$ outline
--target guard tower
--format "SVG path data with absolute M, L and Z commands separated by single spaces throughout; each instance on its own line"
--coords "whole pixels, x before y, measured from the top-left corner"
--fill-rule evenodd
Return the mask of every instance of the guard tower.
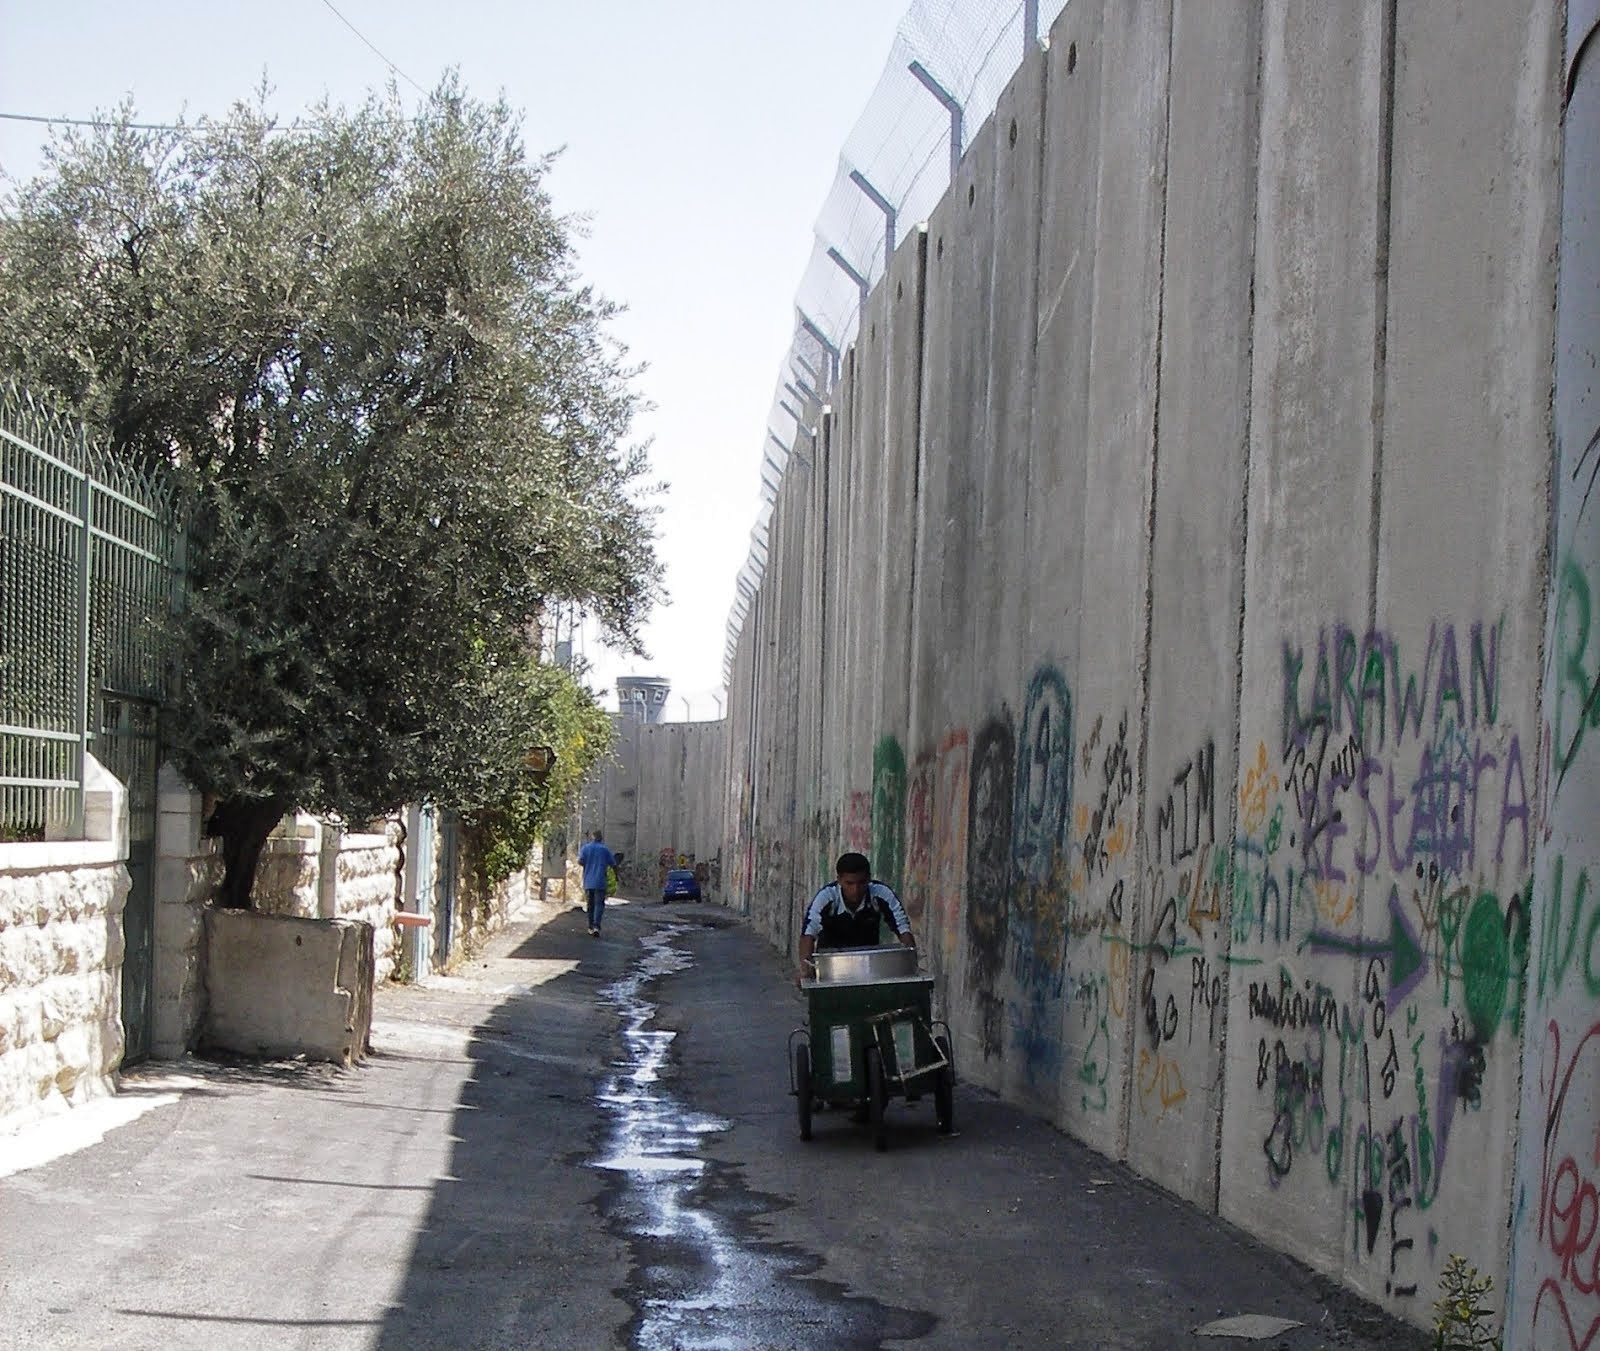
M 622 676 L 617 679 L 619 719 L 652 724 L 662 722 L 671 683 L 666 679 L 654 676 Z

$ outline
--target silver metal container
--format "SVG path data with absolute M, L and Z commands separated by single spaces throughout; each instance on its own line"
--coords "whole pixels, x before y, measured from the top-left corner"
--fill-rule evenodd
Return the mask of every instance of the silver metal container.
M 819 982 L 860 983 L 917 975 L 917 949 L 897 944 L 888 946 L 817 950 L 814 955 L 816 978 Z

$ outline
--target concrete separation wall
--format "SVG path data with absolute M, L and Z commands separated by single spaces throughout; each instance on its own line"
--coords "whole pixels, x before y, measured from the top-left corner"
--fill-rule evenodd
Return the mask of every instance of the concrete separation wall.
M 620 879 L 623 890 L 642 895 L 659 894 L 667 868 L 694 869 L 707 899 L 720 898 L 722 890 L 722 823 L 727 767 L 727 736 L 724 722 L 647 724 L 628 717 L 616 721 L 614 751 L 585 795 L 573 839 L 573 855 L 594 828 L 602 829 L 607 845 L 623 860 Z
M 1250 0 L 1073 1 L 970 141 L 949 192 L 870 296 L 838 386 L 776 502 L 768 566 L 731 664 L 725 798 L 728 901 L 787 949 L 802 905 L 840 848 L 863 847 L 906 898 L 953 1031 L 961 1071 L 1417 1323 L 1429 1323 L 1445 1263 L 1458 1254 L 1506 1289 L 1511 1232 L 1518 1238 L 1516 1345 L 1544 1346 L 1559 1293 L 1578 1347 L 1594 1335 L 1592 1190 L 1577 1142 L 1595 1137 L 1594 1074 L 1568 1116 L 1544 1090 L 1599 1038 L 1595 987 L 1576 977 L 1589 908 L 1584 847 L 1596 814 L 1573 737 L 1588 717 L 1595 513 L 1563 495 L 1559 557 L 1548 556 L 1562 74 L 1558 7 L 1532 0 L 1500 5 L 1279 5 Z M 1528 1159 L 1530 1112 L 1561 1136 L 1563 1189 Z M 1593 409 L 1572 414 L 1562 481 L 1592 461 Z M 1535 1015 L 1548 1074 L 1523 1055 Z
M 1513 1255 L 1508 1345 L 1569 1348 L 1600 1346 L 1600 830 L 1600 496 L 1593 491 L 1600 452 L 1600 95 L 1600 0 L 1570 0 L 1567 9 L 1564 149 L 1554 395 L 1556 525 L 1547 611 L 1539 755 L 1541 791 L 1532 880 L 1517 937 L 1525 937 L 1526 1014 L 1520 1108 L 1520 1138 L 1513 1206 Z

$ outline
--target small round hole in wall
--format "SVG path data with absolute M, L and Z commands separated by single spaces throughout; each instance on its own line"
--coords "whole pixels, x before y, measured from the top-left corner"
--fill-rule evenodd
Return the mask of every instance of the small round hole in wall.
M 1075 69 L 1077 57 L 1076 46 L 1075 42 L 1070 42 L 1067 53 L 1067 70 L 1069 74 L 1073 73 Z
M 969 188 L 967 197 L 969 208 L 975 203 L 975 184 L 971 184 Z
M 1017 141 L 1018 135 L 1018 127 L 1014 118 L 1009 125 L 1008 138 L 1008 142 L 1010 146 L 1014 147 Z

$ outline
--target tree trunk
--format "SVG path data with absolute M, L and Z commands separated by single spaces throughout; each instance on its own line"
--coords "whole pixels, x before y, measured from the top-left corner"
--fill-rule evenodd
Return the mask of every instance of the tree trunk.
M 217 908 L 247 910 L 253 908 L 251 894 L 261 852 L 268 835 L 293 805 L 281 799 L 235 799 L 220 802 L 211 814 L 208 833 L 221 838 L 224 863 L 224 874 L 217 900 Z

